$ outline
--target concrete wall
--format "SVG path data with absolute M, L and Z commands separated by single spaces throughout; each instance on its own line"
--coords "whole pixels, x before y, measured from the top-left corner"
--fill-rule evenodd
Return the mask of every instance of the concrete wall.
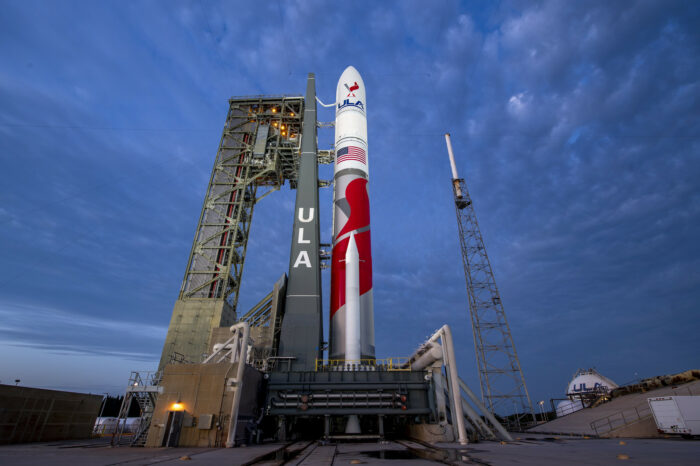
M 234 392 L 226 387 L 226 380 L 235 376 L 238 365 L 224 362 L 216 364 L 175 364 L 166 366 L 161 384 L 164 392 L 158 397 L 146 445 L 150 447 L 158 447 L 162 445 L 169 413 L 173 408 L 173 404 L 179 401 L 185 410 L 185 419 L 181 432 L 178 446 L 186 447 L 211 447 L 224 446 L 228 435 L 230 415 Z M 256 417 L 259 412 L 262 374 L 251 367 L 246 366 L 242 388 L 242 395 L 238 420 L 237 435 L 244 444 L 245 426 L 248 421 Z M 213 418 L 211 428 L 204 428 L 204 420 L 210 414 Z
M 409 438 L 415 439 L 432 444 L 444 442 L 451 442 L 455 441 L 453 429 L 451 425 L 446 425 L 442 426 L 438 424 L 412 424 L 407 426 Z
M 617 429 L 611 431 L 605 435 L 605 437 L 614 438 L 655 438 L 664 437 L 664 434 L 659 433 L 653 416 L 650 415 Z
M 5 385 L 0 385 L 0 444 L 20 443 L 74 439 L 84 439 L 90 437 L 101 406 L 103 396 Z
M 185 359 L 192 363 L 201 363 L 203 353 L 208 353 L 210 342 L 210 336 L 214 328 L 233 325 L 235 316 L 232 308 L 224 300 L 204 299 L 178 299 L 175 303 L 171 320 L 159 365 L 159 369 L 170 363 L 171 356 L 176 352 L 184 355 Z

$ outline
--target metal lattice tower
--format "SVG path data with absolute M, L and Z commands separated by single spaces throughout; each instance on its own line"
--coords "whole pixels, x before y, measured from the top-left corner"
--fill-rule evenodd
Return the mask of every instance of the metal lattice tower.
M 175 304 L 159 367 L 163 368 L 177 352 L 189 362 L 200 362 L 207 349 L 211 328 L 232 325 L 236 320 L 236 312 L 254 205 L 268 194 L 279 189 L 287 179 L 294 188 L 296 182 L 304 105 L 304 98 L 300 96 L 256 96 L 229 99 L 229 108 L 178 299 Z
M 264 98 L 231 99 L 227 118 L 205 199 L 181 291 L 180 298 L 210 298 L 227 300 L 235 310 L 237 304 L 242 272 L 254 205 L 272 191 L 279 189 L 286 179 L 295 180 L 303 105 L 303 97 Z M 262 195 L 258 195 L 259 188 L 267 188 Z
M 518 415 L 516 420 L 518 424 L 530 416 L 535 419 L 534 412 L 506 316 L 472 203 L 464 179 L 458 177 L 448 133 L 446 138 L 453 174 L 452 183 L 462 256 L 469 302 L 469 307 L 475 347 L 475 351 L 478 364 L 482 399 L 492 413 L 501 415 L 512 410 Z

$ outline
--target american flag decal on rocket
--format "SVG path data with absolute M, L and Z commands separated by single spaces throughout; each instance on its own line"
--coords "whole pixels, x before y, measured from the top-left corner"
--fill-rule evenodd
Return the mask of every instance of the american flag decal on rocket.
M 347 161 L 355 161 L 360 162 L 366 165 L 367 163 L 366 153 L 364 149 L 354 146 L 348 146 L 338 150 L 336 154 L 337 156 L 336 163 L 341 163 Z
M 365 87 L 361 77 L 355 68 L 350 66 L 341 75 L 336 91 L 336 102 L 344 102 L 336 107 L 335 136 L 336 156 L 334 174 L 334 210 L 333 241 L 331 265 L 331 284 L 329 358 L 356 361 L 374 359 L 375 352 L 370 215 L 368 185 L 368 165 L 367 122 L 364 104 L 366 100 Z M 351 87 L 343 83 L 354 83 Z

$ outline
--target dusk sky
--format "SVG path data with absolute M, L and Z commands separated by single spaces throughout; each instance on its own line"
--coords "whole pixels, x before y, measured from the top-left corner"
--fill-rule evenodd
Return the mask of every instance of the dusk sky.
M 469 188 L 533 402 L 561 396 L 576 369 L 593 367 L 618 383 L 700 367 L 700 3 L 693 1 L 376 1 L 368 2 L 276 1 L 0 1 L 0 383 L 101 393 L 122 394 L 131 370 L 155 370 L 186 265 L 230 97 L 263 94 L 303 95 L 307 73 L 315 72 L 320 100 L 333 102 L 338 76 L 350 64 L 362 74 L 367 92 L 377 357 L 407 356 L 442 324 L 452 325 L 461 375 L 478 392 L 478 377 L 443 133 L 451 132 L 459 170 Z M 270 290 L 275 280 L 288 269 L 295 192 L 286 185 L 256 205 L 238 311 L 244 313 Z M 331 187 L 321 190 L 322 242 L 331 240 Z M 333 129 L 319 129 L 319 148 L 331 148 Z M 325 320 L 327 326 L 329 272 L 323 271 Z M 333 121 L 333 110 L 318 106 L 320 121 Z M 332 166 L 321 166 L 320 178 L 332 179 Z

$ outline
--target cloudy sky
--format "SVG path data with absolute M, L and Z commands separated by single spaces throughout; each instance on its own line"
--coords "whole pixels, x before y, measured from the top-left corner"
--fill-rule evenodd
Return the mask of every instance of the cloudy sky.
M 332 102 L 338 75 L 351 63 L 362 73 L 367 88 L 377 346 L 379 356 L 406 356 L 441 324 L 450 323 L 456 336 L 461 375 L 476 389 L 478 382 L 443 134 L 451 131 L 460 173 L 467 180 L 533 401 L 560 396 L 575 369 L 592 366 L 619 383 L 700 366 L 700 101 L 700 8 L 695 1 L 466 2 L 176 1 L 0 1 L 0 382 L 118 394 L 132 369 L 155 369 L 180 285 L 230 97 L 257 94 L 302 94 L 307 72 L 316 72 L 319 98 Z M 256 206 L 239 310 L 244 311 L 259 300 L 288 267 L 294 193 L 288 185 Z M 322 191 L 322 240 L 330 241 L 330 189 Z M 319 133 L 320 148 L 330 147 L 332 129 Z M 320 120 L 333 120 L 332 110 L 319 108 Z M 320 178 L 331 179 L 331 167 L 324 166 Z

